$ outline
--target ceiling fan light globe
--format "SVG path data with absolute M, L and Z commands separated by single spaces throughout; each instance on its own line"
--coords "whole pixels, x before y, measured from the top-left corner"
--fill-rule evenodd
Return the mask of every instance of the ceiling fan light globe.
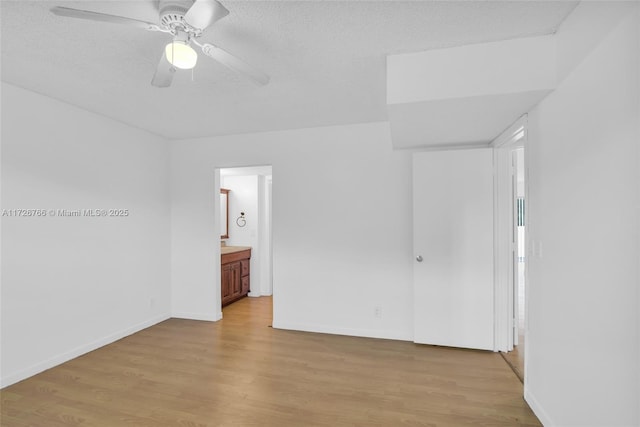
M 165 48 L 165 54 L 168 61 L 177 68 L 182 69 L 190 69 L 194 68 L 197 62 L 198 56 L 195 50 L 185 43 L 180 41 L 174 41 L 174 42 L 167 44 Z

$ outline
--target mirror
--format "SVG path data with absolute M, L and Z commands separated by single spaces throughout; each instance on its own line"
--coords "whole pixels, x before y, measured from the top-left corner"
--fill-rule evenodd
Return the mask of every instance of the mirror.
M 228 203 L 228 195 L 230 190 L 221 188 L 220 191 L 220 221 L 221 239 L 229 239 L 228 217 L 229 208 Z

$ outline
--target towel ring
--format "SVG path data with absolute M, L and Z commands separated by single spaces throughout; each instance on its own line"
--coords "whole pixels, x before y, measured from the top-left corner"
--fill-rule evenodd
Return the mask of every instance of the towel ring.
M 246 221 L 244 212 L 241 212 L 239 217 L 236 219 L 236 223 L 238 227 L 243 227 L 246 225 Z

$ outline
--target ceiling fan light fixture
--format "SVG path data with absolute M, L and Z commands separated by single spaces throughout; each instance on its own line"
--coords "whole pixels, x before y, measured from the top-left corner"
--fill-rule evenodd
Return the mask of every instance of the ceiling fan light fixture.
M 184 69 L 190 69 L 194 68 L 197 62 L 198 56 L 195 50 L 186 43 L 181 41 L 174 41 L 166 45 L 165 50 L 165 54 L 168 61 L 177 68 Z
M 269 81 L 269 76 L 228 52 L 217 46 L 197 41 L 205 30 L 221 19 L 228 15 L 229 11 L 217 0 L 159 0 L 158 7 L 160 23 L 149 22 L 127 17 L 107 14 L 99 12 L 56 6 L 50 9 L 52 13 L 58 16 L 91 21 L 112 23 L 124 25 L 150 31 L 171 34 L 173 39 L 165 48 L 156 67 L 156 71 L 151 81 L 151 85 L 157 87 L 169 87 L 178 68 L 187 70 L 195 68 L 199 56 L 191 46 L 191 43 L 201 49 L 204 55 L 236 72 L 244 75 L 262 85 L 266 85 Z

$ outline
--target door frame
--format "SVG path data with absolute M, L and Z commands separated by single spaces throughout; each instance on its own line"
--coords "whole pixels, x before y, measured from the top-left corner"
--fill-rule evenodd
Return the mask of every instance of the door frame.
M 514 287 L 518 284 L 514 279 L 514 274 L 512 254 L 514 242 L 513 213 L 512 198 L 513 200 L 512 175 L 515 171 L 512 162 L 512 152 L 518 148 L 524 148 L 527 143 L 527 114 L 521 117 L 490 144 L 494 149 L 494 274 L 495 280 L 494 305 L 495 309 L 494 330 L 494 351 L 512 352 L 514 345 L 514 329 L 517 325 Z M 527 200 L 528 188 L 528 160 L 525 152 L 525 200 Z M 527 320 L 528 310 L 525 310 L 525 338 L 527 331 Z M 525 215 L 525 229 L 528 229 L 529 215 Z M 525 262 L 525 282 L 528 282 L 528 270 Z M 525 303 L 526 305 L 528 291 L 525 287 Z
M 268 276 L 268 293 L 264 294 L 259 290 L 255 296 L 272 296 L 272 304 L 275 304 L 273 273 L 273 198 L 272 180 L 273 172 L 273 165 L 269 163 L 265 164 L 220 166 L 216 165 L 214 168 L 214 194 L 219 194 L 222 184 L 221 169 L 258 169 L 267 167 L 271 168 L 271 178 L 269 182 L 268 190 L 266 185 L 260 186 L 267 181 L 258 179 L 259 184 L 258 203 L 259 215 L 263 217 L 267 216 L 268 221 L 262 222 L 264 218 L 260 218 L 262 229 L 267 228 L 268 232 L 263 229 L 260 233 L 261 246 L 258 251 L 253 251 L 252 256 L 260 257 L 260 268 L 258 273 L 262 276 Z M 217 299 L 216 306 L 218 311 L 217 320 L 223 319 L 221 293 L 221 280 L 222 270 L 218 267 L 219 270 L 214 285 Z M 217 259 L 217 265 L 221 266 L 221 254 L 219 237 L 214 248 L 214 259 Z M 215 235 L 220 236 L 220 228 L 217 213 L 214 216 L 214 227 Z M 214 212 L 220 212 L 220 202 L 218 197 L 214 197 Z M 266 208 L 270 209 L 268 213 L 264 212 Z M 266 191 L 268 191 L 268 201 L 266 198 Z M 262 265 L 265 261 L 268 265 Z

